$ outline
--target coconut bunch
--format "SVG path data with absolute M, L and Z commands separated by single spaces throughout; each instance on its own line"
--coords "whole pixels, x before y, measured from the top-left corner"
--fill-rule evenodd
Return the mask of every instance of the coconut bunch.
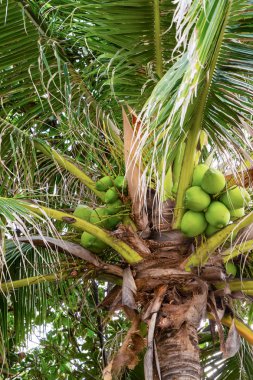
M 76 208 L 73 215 L 102 228 L 109 230 L 114 230 L 118 224 L 122 221 L 123 216 L 122 212 L 123 208 L 123 204 L 120 198 L 122 194 L 127 194 L 127 184 L 123 176 L 118 176 L 114 179 L 108 175 L 96 182 L 96 189 L 105 193 L 104 200 L 105 198 L 105 203 L 103 206 L 93 209 L 85 205 L 79 204 Z M 96 237 L 86 232 L 84 232 L 81 237 L 81 245 L 95 253 L 100 253 L 108 246 Z
M 244 187 L 235 186 L 228 188 L 225 178 L 222 172 L 216 169 L 210 168 L 204 164 L 199 164 L 194 168 L 192 186 L 188 188 L 185 194 L 184 205 L 187 210 L 182 218 L 181 227 L 182 232 L 189 237 L 195 237 L 204 233 L 208 238 L 226 226 L 231 222 L 245 215 L 245 209 L 248 205 L 250 201 L 250 195 Z

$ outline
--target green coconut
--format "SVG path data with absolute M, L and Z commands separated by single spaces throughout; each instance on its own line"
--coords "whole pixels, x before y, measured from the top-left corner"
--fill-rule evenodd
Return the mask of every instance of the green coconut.
M 85 205 L 79 204 L 76 208 L 73 214 L 75 216 L 84 220 L 89 221 L 92 210 L 91 208 Z
M 194 237 L 204 232 L 207 226 L 207 223 L 205 219 L 204 213 L 200 212 L 197 212 L 189 210 L 184 215 L 181 222 L 181 230 L 186 236 L 190 237 Z
M 232 262 L 227 262 L 225 266 L 226 270 L 226 272 L 228 275 L 232 275 L 234 277 L 236 276 L 237 270 L 237 269 L 236 265 Z
M 245 214 L 245 210 L 243 206 L 242 208 L 230 210 L 230 212 L 231 220 L 235 220 L 244 216 Z
M 117 189 L 122 192 L 123 191 L 124 193 L 127 192 L 128 186 L 127 187 L 127 182 L 124 176 L 117 176 L 114 181 L 114 184 Z
M 109 230 L 114 230 L 117 225 L 121 222 L 122 218 L 120 215 L 112 215 L 109 217 L 108 218 L 106 222 L 106 228 Z
M 107 249 L 107 244 L 100 240 L 96 237 L 87 232 L 83 232 L 82 236 L 81 237 L 81 245 L 86 248 L 95 253 L 101 253 L 106 247 Z
M 214 227 L 220 229 L 224 227 L 229 223 L 230 219 L 230 213 L 226 206 L 222 203 L 218 201 L 213 201 L 209 206 L 205 214 L 205 217 L 208 223 L 212 225 Z
M 108 214 L 108 210 L 105 208 L 97 208 L 93 210 L 90 217 L 90 222 L 95 225 L 99 226 L 103 228 L 106 228 L 106 223 L 109 216 Z
M 205 235 L 208 237 L 212 236 L 213 235 L 220 230 L 217 228 L 216 228 L 210 224 L 209 223 L 205 231 Z
M 224 194 L 220 197 L 220 201 L 225 204 L 227 208 L 232 209 L 239 209 L 243 207 L 248 205 L 250 201 L 250 196 L 246 189 L 242 187 L 237 186 L 234 188 L 230 189 Z
M 107 207 L 108 214 L 111 215 L 115 214 L 121 211 L 123 206 L 123 204 L 121 200 L 119 199 L 112 203 L 109 203 Z
M 201 188 L 206 192 L 209 194 L 216 194 L 220 192 L 224 189 L 226 183 L 224 175 L 218 170 L 216 169 L 208 169 L 203 176 L 201 183 Z
M 106 191 L 111 187 L 113 186 L 113 182 L 110 176 L 105 176 L 103 177 L 99 180 L 96 182 L 96 189 L 100 191 Z
M 106 191 L 105 198 L 105 203 L 109 204 L 114 203 L 117 199 L 118 201 L 119 196 L 118 191 L 113 187 L 111 188 Z
M 205 164 L 200 164 L 196 166 L 193 172 L 192 186 L 200 186 L 201 184 L 202 179 L 205 173 L 209 168 L 209 166 Z
M 186 190 L 184 202 L 185 208 L 189 209 L 193 211 L 202 211 L 208 207 L 211 201 L 211 199 L 209 195 L 200 188 L 202 187 L 197 186 L 193 186 Z

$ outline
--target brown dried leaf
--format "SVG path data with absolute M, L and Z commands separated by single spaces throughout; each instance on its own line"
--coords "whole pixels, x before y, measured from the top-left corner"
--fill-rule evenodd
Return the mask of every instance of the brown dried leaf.
M 240 347 L 240 343 L 241 343 L 240 337 L 235 325 L 234 320 L 233 320 L 226 340 L 224 349 L 223 353 L 223 357 L 225 358 L 229 358 L 234 356 L 238 351 Z
M 110 361 L 108 365 L 104 368 L 103 373 L 103 380 L 112 380 L 112 367 L 113 361 L 114 360 Z
M 154 356 L 154 335 L 157 317 L 159 311 L 165 295 L 167 290 L 167 285 L 162 285 L 155 290 L 155 294 L 151 303 L 145 313 L 143 317 L 144 320 L 151 316 L 149 324 L 148 335 L 147 350 L 144 359 L 144 367 L 145 379 L 154 379 L 154 370 L 153 366 Z M 159 375 L 159 366 L 157 366 L 157 371 Z
M 131 309 L 137 309 L 137 307 L 134 296 L 135 295 L 137 290 L 135 282 L 130 268 L 129 267 L 125 269 L 124 268 L 123 275 L 122 296 L 122 305 L 127 307 Z
M 170 328 L 178 330 L 185 322 L 198 328 L 199 324 L 201 320 L 204 316 L 206 311 L 207 287 L 205 283 L 203 282 L 199 282 L 199 286 L 202 283 L 201 294 L 194 294 L 189 300 L 184 303 L 174 304 L 170 303 L 162 305 L 159 320 L 158 326 L 161 328 Z
M 31 243 L 35 245 L 36 246 L 49 246 L 55 248 L 57 248 L 62 251 L 68 253 L 72 255 L 80 258 L 92 264 L 97 267 L 100 267 L 102 262 L 93 254 L 89 251 L 77 244 L 63 240 L 45 236 L 35 235 L 37 236 L 30 236 L 29 239 L 25 237 L 20 237 L 19 240 L 21 242 L 25 242 L 31 244 Z
M 253 180 L 253 169 L 252 167 L 244 171 L 238 172 L 236 172 L 236 178 L 234 174 L 232 174 L 226 175 L 226 181 L 229 186 L 237 185 L 239 186 L 248 187 L 252 184 Z
M 162 380 L 161 373 L 160 365 L 158 355 L 156 343 L 154 340 L 154 355 L 156 367 L 157 372 L 157 376 L 159 380 Z
M 149 324 L 148 335 L 147 350 L 144 357 L 144 367 L 145 379 L 153 379 L 153 368 L 154 348 L 154 336 L 156 321 L 157 317 L 157 313 L 154 313 L 151 317 Z
M 140 230 L 147 236 L 149 235 L 150 231 L 148 217 L 147 213 L 144 207 L 144 201 L 143 197 L 141 197 L 140 193 L 141 186 L 142 188 L 141 179 L 142 173 L 140 165 L 138 165 L 135 159 L 135 154 L 138 148 L 138 140 L 137 140 L 133 129 L 123 108 L 122 109 L 123 118 L 124 140 L 124 149 L 126 172 L 126 176 L 128 183 L 128 189 L 132 202 L 132 211 L 137 225 Z
M 156 289 L 155 294 L 151 302 L 144 315 L 143 316 L 143 320 L 147 320 L 150 316 L 150 315 L 154 313 L 158 313 L 160 309 L 162 302 L 167 290 L 167 285 L 163 285 Z
M 128 367 L 130 369 L 134 369 L 137 364 L 139 360 L 137 355 L 144 349 L 145 345 L 145 341 L 139 332 L 139 323 L 140 321 L 137 315 L 133 321 L 132 320 L 132 325 L 127 334 L 122 346 L 118 352 L 113 360 L 112 369 L 113 374 L 117 375 L 124 367 Z
M 225 345 L 224 336 L 223 327 L 220 321 L 221 312 L 223 312 L 222 309 L 217 309 L 216 301 L 213 293 L 211 292 L 209 295 L 208 305 L 211 310 L 211 313 L 213 316 L 217 325 L 218 332 L 220 343 L 220 349 L 223 353 L 225 350 Z
M 134 128 L 137 133 L 142 127 L 142 123 L 141 120 L 140 120 L 135 112 L 131 107 L 127 105 L 128 111 L 130 112 L 132 120 L 132 125 L 134 125 Z
M 121 291 L 122 290 L 121 286 L 117 285 L 112 288 L 104 299 L 99 305 L 99 307 L 101 307 L 107 310 L 108 310 L 112 311 L 117 309 L 120 305 L 121 307 L 121 298 L 122 300 Z

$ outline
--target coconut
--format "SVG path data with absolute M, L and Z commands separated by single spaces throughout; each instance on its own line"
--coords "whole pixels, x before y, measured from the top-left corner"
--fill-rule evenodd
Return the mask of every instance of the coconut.
M 197 186 L 193 186 L 188 189 L 185 194 L 185 198 L 184 202 L 185 208 L 189 209 L 193 211 L 202 211 L 208 207 L 211 201 L 211 199 L 209 195 L 200 188 L 202 187 Z
M 90 217 L 90 222 L 93 224 L 101 227 L 106 228 L 106 224 L 108 217 L 108 210 L 105 208 L 97 208 L 93 210 Z
M 243 206 L 242 208 L 230 210 L 230 212 L 231 220 L 235 220 L 244 216 L 245 214 L 245 210 Z
M 192 186 L 200 186 L 201 184 L 202 179 L 205 173 L 209 168 L 209 166 L 205 164 L 200 164 L 196 166 L 193 172 Z
M 106 191 L 111 187 L 113 186 L 113 183 L 110 176 L 105 176 L 103 177 L 99 180 L 96 182 L 96 189 L 100 191 Z
M 122 218 L 120 215 L 113 215 L 109 217 L 106 222 L 106 228 L 110 230 L 114 230 L 117 225 L 121 222 Z
M 73 214 L 75 216 L 84 220 L 89 221 L 92 210 L 91 208 L 85 205 L 79 204 L 76 208 Z
M 121 200 L 119 199 L 114 202 L 109 204 L 108 203 L 107 210 L 109 215 L 112 215 L 117 213 L 120 212 L 123 206 L 123 204 Z
M 248 205 L 250 201 L 250 196 L 248 192 L 242 187 L 237 186 L 235 187 L 230 189 L 224 194 L 220 197 L 220 201 L 225 204 L 227 208 L 232 209 L 238 209 Z
M 208 237 L 212 236 L 214 234 L 220 230 L 216 228 L 210 224 L 209 223 L 205 231 L 205 235 Z
M 227 274 L 232 276 L 235 277 L 237 272 L 237 268 L 235 264 L 231 262 L 227 262 L 225 268 L 226 268 L 226 272 Z
M 114 184 L 117 189 L 122 192 L 123 191 L 124 193 L 127 192 L 128 186 L 127 187 L 127 182 L 124 176 L 117 176 L 114 181 Z
M 81 237 L 81 245 L 86 248 L 95 253 L 101 253 L 106 247 L 107 249 L 107 244 L 100 240 L 96 237 L 87 232 L 83 232 L 82 236 Z
M 181 229 L 184 234 L 189 237 L 194 237 L 204 232 L 207 226 L 207 223 L 205 219 L 204 213 L 200 212 L 196 212 L 189 210 L 184 215 L 181 222 Z
M 208 223 L 212 225 L 214 227 L 219 229 L 224 227 L 229 223 L 230 219 L 230 213 L 226 206 L 222 203 L 218 201 L 213 201 L 209 206 L 205 214 L 205 217 Z
M 105 198 L 105 203 L 111 203 L 109 204 L 114 203 L 117 199 L 118 201 L 119 196 L 118 191 L 113 187 L 111 188 L 106 191 Z
M 208 169 L 203 176 L 201 183 L 201 188 L 206 192 L 210 194 L 216 194 L 220 192 L 224 189 L 226 183 L 224 175 L 218 170 L 216 169 Z

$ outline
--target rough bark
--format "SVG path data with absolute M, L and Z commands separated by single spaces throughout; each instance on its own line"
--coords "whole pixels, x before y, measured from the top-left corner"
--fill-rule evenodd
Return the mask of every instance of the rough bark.
M 162 380 L 201 380 L 201 369 L 199 355 L 197 330 L 196 327 L 187 322 L 183 324 L 179 330 L 163 329 L 157 335 L 156 340 L 157 350 L 159 361 Z

